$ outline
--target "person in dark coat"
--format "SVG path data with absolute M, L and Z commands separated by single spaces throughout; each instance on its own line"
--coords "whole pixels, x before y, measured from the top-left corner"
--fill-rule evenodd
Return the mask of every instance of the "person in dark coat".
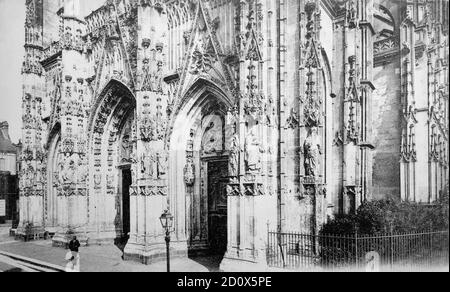
M 80 245 L 79 241 L 78 241 L 76 236 L 74 236 L 72 240 L 69 243 L 69 248 L 72 253 L 77 253 L 78 255 Z M 73 255 L 76 256 L 76 254 Z
M 69 249 L 72 254 L 72 260 L 74 263 L 74 269 L 75 271 L 79 271 L 80 267 L 80 259 L 79 252 L 80 242 L 78 241 L 76 236 L 74 236 L 72 240 L 69 243 Z

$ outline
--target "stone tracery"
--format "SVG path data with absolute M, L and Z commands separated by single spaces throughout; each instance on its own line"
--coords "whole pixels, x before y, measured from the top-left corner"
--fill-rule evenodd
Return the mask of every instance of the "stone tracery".
M 349 211 L 347 200 L 362 200 L 374 193 L 374 183 L 371 173 L 385 167 L 382 156 L 391 150 L 377 152 L 375 138 L 388 132 L 371 113 L 398 106 L 389 103 L 373 106 L 390 94 L 389 89 L 376 89 L 378 67 L 399 65 L 400 95 L 389 100 L 401 100 L 401 131 L 395 155 L 401 155 L 401 197 L 413 199 L 418 193 L 415 170 L 421 158 L 426 156 L 432 173 L 441 178 L 448 169 L 448 125 L 445 121 L 449 90 L 443 84 L 447 43 L 439 43 L 448 34 L 432 17 L 438 18 L 438 9 L 430 1 L 397 6 L 378 1 L 371 9 L 363 9 L 366 1 L 301 0 L 289 7 L 286 1 L 247 0 L 243 1 L 221 0 L 132 0 L 109 1 L 84 19 L 69 7 L 55 15 L 61 20 L 56 29 L 60 41 L 46 40 L 41 17 L 42 0 L 27 0 L 26 51 L 23 74 L 31 78 L 25 82 L 23 101 L 24 142 L 22 195 L 28 199 L 22 204 L 37 204 L 40 197 L 47 201 L 47 219 L 91 238 L 124 235 L 121 198 L 129 193 L 132 218 L 126 256 L 149 259 L 159 256 L 158 247 L 163 239 L 156 216 L 167 206 L 176 214 L 176 251 L 181 254 L 190 248 L 207 248 L 211 230 L 227 230 L 227 260 L 264 261 L 264 240 L 268 220 L 271 228 L 317 232 L 327 209 L 332 213 Z M 431 99 L 419 109 L 420 96 L 416 77 L 425 72 Z M 208 226 L 208 214 L 225 210 L 230 225 Z M 342 38 L 333 51 L 322 37 L 325 31 L 324 24 Z M 222 193 L 215 203 L 223 209 L 208 210 L 208 192 Z M 417 135 L 428 130 L 429 152 L 424 155 Z M 415 39 L 414 31 L 429 31 L 430 42 Z M 435 199 L 441 186 L 429 181 L 430 195 Z M 427 9 L 426 17 L 415 11 L 420 5 Z M 24 214 L 27 219 L 40 216 L 36 208 L 33 214 Z M 300 213 L 313 219 L 298 221 Z M 426 119 L 429 126 L 426 130 L 420 128 Z M 123 182 L 129 173 L 131 186 Z M 227 178 L 211 174 L 210 168 Z M 40 146 L 48 143 L 52 151 Z

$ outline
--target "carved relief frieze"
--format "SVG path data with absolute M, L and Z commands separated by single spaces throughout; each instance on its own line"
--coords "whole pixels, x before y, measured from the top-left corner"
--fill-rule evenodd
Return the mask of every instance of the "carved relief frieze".
M 136 194 L 140 196 L 146 197 L 159 196 L 166 197 L 168 194 L 168 188 L 164 186 L 140 186 L 135 190 L 137 191 Z
M 243 186 L 243 194 L 246 196 L 261 196 L 265 195 L 265 189 L 263 184 L 253 183 L 249 183 L 251 184 L 244 183 Z

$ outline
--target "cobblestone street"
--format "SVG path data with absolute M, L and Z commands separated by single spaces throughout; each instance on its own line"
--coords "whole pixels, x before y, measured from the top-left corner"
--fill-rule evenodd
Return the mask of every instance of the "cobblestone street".
M 121 259 L 122 253 L 115 245 L 105 245 L 103 246 L 94 246 L 84 247 L 80 250 L 81 260 L 81 272 L 166 272 L 166 262 L 164 261 L 148 266 L 133 262 L 124 261 Z M 51 240 L 44 241 L 26 242 L 14 241 L 14 238 L 9 237 L 9 227 L 4 225 L 0 227 L 0 252 L 5 252 L 48 263 L 59 266 L 63 269 L 65 264 L 64 258 L 66 253 L 64 249 L 52 247 Z M 200 272 L 217 271 L 216 263 L 216 259 L 207 257 L 194 260 L 188 259 L 174 259 L 171 263 L 172 272 Z M 7 271 L 15 268 L 9 264 L 3 263 L 0 258 L 0 271 Z

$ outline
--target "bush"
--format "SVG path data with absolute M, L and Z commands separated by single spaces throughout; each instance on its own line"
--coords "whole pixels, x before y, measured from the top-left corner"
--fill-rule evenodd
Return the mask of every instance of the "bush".
M 337 216 L 335 219 L 323 226 L 319 240 L 321 264 L 333 266 L 344 266 L 348 264 L 363 263 L 367 252 L 376 251 L 384 261 L 391 262 L 395 260 L 406 260 L 411 262 L 418 263 L 435 260 L 431 255 L 440 255 L 448 251 L 448 236 L 439 232 L 423 236 L 419 234 L 404 236 L 376 236 L 375 241 L 373 236 L 388 233 L 398 234 L 405 233 L 415 233 L 433 231 L 447 231 L 449 227 L 449 201 L 448 190 L 442 194 L 439 201 L 432 205 L 428 205 L 390 200 L 367 202 L 360 207 L 355 214 Z
M 321 231 L 322 234 L 353 234 L 357 230 L 360 235 L 370 235 L 382 233 L 404 233 L 426 231 L 437 231 L 448 230 L 449 226 L 449 198 L 448 187 L 441 197 L 439 201 L 432 205 L 426 205 L 408 202 L 401 202 L 393 200 L 383 200 L 365 203 L 357 210 L 356 214 L 338 216 L 333 220 L 324 225 Z

